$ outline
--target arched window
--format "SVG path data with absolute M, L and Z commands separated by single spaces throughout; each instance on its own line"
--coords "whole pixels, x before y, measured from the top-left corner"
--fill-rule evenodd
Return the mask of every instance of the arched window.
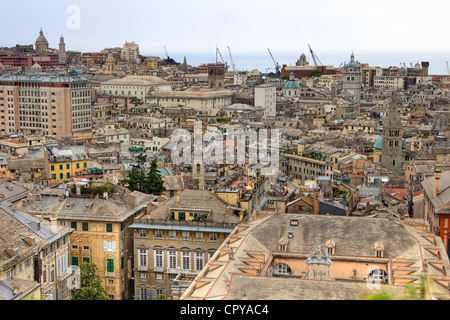
M 276 275 L 288 275 L 292 274 L 292 270 L 291 270 L 290 266 L 284 263 L 278 263 L 280 264 L 276 264 L 273 268 L 273 274 Z
M 368 277 L 369 282 L 380 283 L 387 283 L 388 279 L 387 273 L 383 270 L 378 268 L 373 270 L 369 273 L 369 279 Z

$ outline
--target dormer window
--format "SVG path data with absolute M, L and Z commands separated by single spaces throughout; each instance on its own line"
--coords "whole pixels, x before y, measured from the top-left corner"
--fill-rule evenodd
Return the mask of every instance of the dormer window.
M 278 250 L 281 252 L 286 252 L 287 250 L 287 248 L 288 240 L 286 236 L 285 236 L 281 238 L 278 243 Z
M 333 239 L 329 239 L 325 244 L 324 248 L 325 247 L 327 251 L 328 256 L 329 255 L 333 255 L 335 254 L 335 250 L 336 244 L 334 240 Z
M 379 242 L 375 242 L 374 245 L 375 257 L 380 258 L 382 258 L 384 255 L 384 245 L 382 243 L 378 241 Z

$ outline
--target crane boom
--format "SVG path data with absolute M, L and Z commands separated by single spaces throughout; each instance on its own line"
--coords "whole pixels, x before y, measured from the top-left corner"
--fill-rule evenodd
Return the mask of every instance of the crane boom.
M 166 57 L 168 60 L 169 58 L 167 51 L 166 46 L 163 46 L 165 51 Z
M 234 73 L 236 73 L 236 70 L 234 62 L 232 57 L 231 50 L 229 46 L 227 46 L 229 52 L 231 65 Z
M 275 60 L 269 48 L 268 49 L 269 53 L 274 63 L 277 76 L 278 75 L 280 75 L 280 67 L 279 65 Z
M 309 44 L 308 45 L 308 46 L 310 50 L 311 55 L 314 62 L 315 66 L 318 66 L 318 62 L 321 64 L 319 65 L 323 65 L 319 58 L 316 55 L 313 51 Z

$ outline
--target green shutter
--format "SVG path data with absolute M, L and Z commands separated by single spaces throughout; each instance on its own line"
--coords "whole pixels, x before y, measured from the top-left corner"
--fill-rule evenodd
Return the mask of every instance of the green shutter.
M 71 222 L 71 228 L 75 229 L 76 231 L 77 229 L 77 222 Z
M 78 266 L 79 265 L 78 258 L 79 257 L 72 257 L 72 265 L 74 265 Z
M 82 225 L 82 230 L 84 231 L 88 231 L 88 223 L 87 222 L 83 222 Z
M 106 232 L 112 232 L 112 228 L 113 230 L 112 225 L 112 224 L 106 224 Z
M 114 272 L 114 260 L 112 259 L 107 259 L 107 272 Z
M 121 260 L 121 270 L 125 269 L 124 268 L 124 258 L 122 255 Z
M 88 257 L 83 257 L 83 263 L 90 263 L 90 258 Z

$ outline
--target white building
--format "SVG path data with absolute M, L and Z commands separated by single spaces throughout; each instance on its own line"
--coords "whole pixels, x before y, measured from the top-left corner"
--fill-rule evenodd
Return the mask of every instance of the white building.
M 262 84 L 255 87 L 255 107 L 264 107 L 264 117 L 276 117 L 276 86 L 269 84 Z
M 138 63 L 140 59 L 139 58 L 139 47 L 136 43 L 132 42 L 125 42 L 125 43 L 121 52 L 121 60 L 125 61 L 129 63 Z

